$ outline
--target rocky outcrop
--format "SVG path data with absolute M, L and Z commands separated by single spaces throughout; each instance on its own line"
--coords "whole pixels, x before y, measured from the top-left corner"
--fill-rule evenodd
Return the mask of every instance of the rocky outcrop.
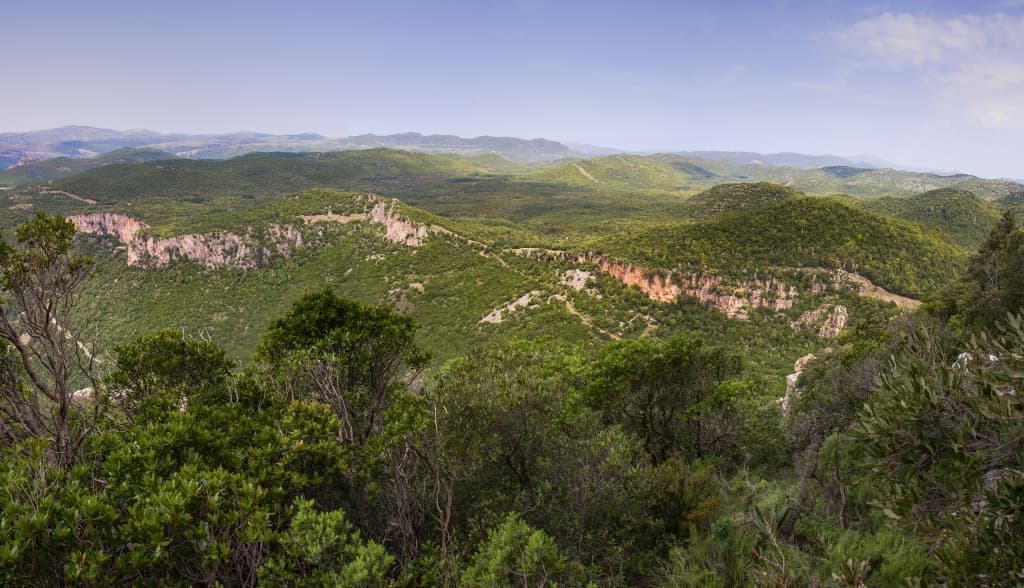
M 799 395 L 798 381 L 800 376 L 810 362 L 817 357 L 813 354 L 808 354 L 797 359 L 794 365 L 794 372 L 786 377 L 786 391 L 785 395 L 781 400 L 781 409 L 784 415 L 788 415 L 793 402 Z
M 390 242 L 411 247 L 420 247 L 431 232 L 450 234 L 450 231 L 433 225 L 428 226 L 417 224 L 401 216 L 395 206 L 396 200 L 385 200 L 371 194 L 358 198 L 373 206 L 368 212 L 354 213 L 342 215 L 336 214 L 329 211 L 325 214 L 311 215 L 299 217 L 306 223 L 323 222 L 334 222 L 343 224 L 356 221 L 367 220 L 373 223 L 382 225 L 384 229 L 384 239 Z
M 276 249 L 277 254 L 283 257 L 289 257 L 295 249 L 301 248 L 306 245 L 305 239 L 301 230 L 291 225 L 271 225 L 267 230 L 267 235 L 270 241 Z
M 506 314 L 514 313 L 517 309 L 529 307 L 533 297 L 540 294 L 539 290 L 535 290 L 525 294 L 517 299 L 508 303 L 504 306 L 496 309 L 483 317 L 479 322 L 497 324 L 503 322 Z
M 811 311 L 806 311 L 795 321 L 790 324 L 794 331 L 798 331 L 807 326 L 816 327 L 818 336 L 824 338 L 835 338 L 846 325 L 849 317 L 847 308 L 842 304 L 822 307 Z
M 577 269 L 571 269 L 561 274 L 560 279 L 560 284 L 564 285 L 578 292 L 584 290 L 586 285 L 593 276 L 591 272 Z M 597 294 L 591 288 L 586 291 L 591 294 Z
M 268 262 L 274 256 L 289 257 L 294 251 L 307 245 L 302 230 L 293 225 L 269 225 L 259 237 L 250 230 L 244 234 L 223 231 L 203 234 L 188 234 L 165 238 L 139 235 L 148 225 L 129 215 L 113 213 L 95 213 L 69 216 L 80 233 L 115 237 L 126 246 L 128 266 L 164 267 L 176 261 L 189 261 L 208 268 L 222 267 L 255 268 Z M 358 196 L 356 202 L 363 202 L 364 211 L 343 215 L 331 213 L 298 217 L 305 223 L 369 221 L 383 226 L 385 240 L 410 247 L 419 247 L 431 232 L 442 232 L 441 228 L 416 224 L 398 214 L 394 201 L 381 199 L 373 195 Z
M 913 308 L 919 305 L 919 301 L 889 292 L 859 274 L 844 271 L 808 268 L 775 268 L 786 272 L 804 274 L 806 286 L 799 288 L 774 277 L 743 279 L 729 279 L 710 273 L 654 272 L 635 264 L 619 261 L 599 253 L 576 254 L 566 251 L 535 248 L 518 248 L 511 252 L 524 257 L 593 264 L 603 272 L 626 285 L 636 287 L 653 300 L 666 303 L 674 302 L 682 295 L 690 296 L 713 306 L 731 318 L 743 320 L 749 318 L 750 309 L 765 308 L 776 311 L 789 310 L 802 295 L 818 294 L 828 291 L 852 290 L 863 296 L 894 303 L 903 308 Z M 827 334 L 842 329 L 846 323 L 846 310 L 844 306 L 838 313 L 829 316 L 823 337 L 835 336 Z
M 405 219 L 395 211 L 393 202 L 389 203 L 381 201 L 374 206 L 370 214 L 370 221 L 383 225 L 385 230 L 385 239 L 391 242 L 413 247 L 417 247 L 423 244 L 430 231 L 427 226 L 418 225 Z
M 295 249 L 304 246 L 305 242 L 301 231 L 289 225 L 271 225 L 265 232 L 262 242 L 251 234 L 239 235 L 228 232 L 219 232 L 207 234 L 189 234 L 165 238 L 150 236 L 142 237 L 138 233 L 149 226 L 129 215 L 109 213 L 96 213 L 68 217 L 80 233 L 115 237 L 126 246 L 127 262 L 128 266 L 164 267 L 176 261 L 187 260 L 208 268 L 221 267 L 253 268 L 268 261 L 275 254 L 286 257 Z
M 78 233 L 113 236 L 126 245 L 133 242 L 138 232 L 149 227 L 145 223 L 128 215 L 112 213 L 93 213 L 91 214 L 74 215 L 67 218 L 75 224 Z
M 849 315 L 847 308 L 843 305 L 835 305 L 825 321 L 818 329 L 818 336 L 824 338 L 835 338 L 848 323 Z
M 272 255 L 270 250 L 262 245 L 250 235 L 240 235 L 226 233 L 190 234 L 167 238 L 148 237 L 134 241 L 128 245 L 128 264 L 134 266 L 165 267 L 176 261 L 183 260 L 190 261 L 207 268 L 232 267 L 251 269 L 268 262 Z M 277 227 L 273 227 L 267 231 L 268 239 L 277 252 L 287 257 L 294 248 L 302 245 L 301 233 L 286 232 Z M 285 235 L 294 240 L 284 242 Z M 276 232 L 278 240 L 270 235 Z
M 565 252 L 532 248 L 512 250 L 521 256 L 538 258 L 549 257 L 596 265 L 600 271 L 607 274 L 623 284 L 636 287 L 653 300 L 665 303 L 675 302 L 682 295 L 693 297 L 718 309 L 731 318 L 747 319 L 752 308 L 766 308 L 777 311 L 790 309 L 801 293 L 797 288 L 773 277 L 742 280 L 729 280 L 710 273 L 697 273 L 687 274 L 671 272 L 666 273 L 650 272 L 641 266 L 616 260 L 598 253 L 573 254 Z M 802 293 L 808 294 L 821 293 L 829 286 L 825 283 L 816 281 Z
M 358 213 L 342 215 L 336 214 L 329 210 L 327 213 L 312 215 L 300 215 L 300 219 L 305 223 L 328 222 L 333 222 L 341 224 L 345 224 L 356 221 L 369 219 L 369 215 L 364 213 Z
M 843 283 L 855 288 L 860 296 L 893 303 L 899 307 L 912 309 L 920 306 L 921 302 L 915 299 L 892 293 L 881 287 L 876 285 L 865 277 L 858 274 L 839 269 L 831 271 L 833 281 L 837 283 Z

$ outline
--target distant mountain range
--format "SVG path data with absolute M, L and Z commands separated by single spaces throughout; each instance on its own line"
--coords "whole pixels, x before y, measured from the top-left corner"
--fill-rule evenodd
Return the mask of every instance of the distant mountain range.
M 862 161 L 831 155 L 810 155 L 791 152 L 773 153 L 764 153 L 737 151 L 681 151 L 677 154 L 694 158 L 731 161 L 735 163 L 800 168 L 815 168 L 841 166 L 872 169 L 882 167 L 897 167 L 886 162 L 873 158 L 864 157 Z
M 127 149 L 144 149 L 145 153 L 133 154 L 128 151 L 120 151 L 130 162 L 171 157 L 195 159 L 225 159 L 255 152 L 325 152 L 375 148 L 387 148 L 430 153 L 449 153 L 467 156 L 496 155 L 513 162 L 538 163 L 569 159 L 585 159 L 616 154 L 637 153 L 619 149 L 578 143 L 565 143 L 541 138 L 533 139 L 486 136 L 467 138 L 451 135 L 426 135 L 418 133 L 403 133 L 387 135 L 366 134 L 340 138 L 333 138 L 313 133 L 279 135 L 254 132 L 207 134 L 164 133 L 139 129 L 122 131 L 84 126 L 66 126 L 58 128 L 18 133 L 0 133 L 0 171 L 8 170 L 0 180 L 0 184 L 21 183 L 26 180 L 41 181 L 116 162 L 101 156 Z M 889 168 L 902 171 L 923 172 L 934 171 L 895 165 L 867 155 L 848 158 L 831 155 L 813 155 L 790 152 L 764 153 L 741 151 L 679 151 L 672 154 L 694 159 L 720 161 L 749 166 L 784 167 L 807 170 L 821 168 L 838 175 Z M 56 166 L 67 173 L 39 173 L 23 167 L 62 157 Z M 72 163 L 69 159 L 93 159 L 92 163 Z M 162 151 L 167 155 L 155 155 L 154 150 Z
M 312 133 L 289 135 L 278 135 L 250 132 L 223 134 L 194 135 L 138 130 L 121 131 L 81 126 L 69 126 L 60 128 L 20 133 L 0 133 L 0 169 L 58 157 L 90 158 L 123 148 L 148 148 L 159 149 L 175 156 L 199 159 L 222 159 L 253 152 L 321 152 L 384 147 L 415 151 L 454 153 L 462 155 L 496 154 L 512 161 L 548 161 L 570 157 L 574 154 L 567 145 L 550 140 L 484 136 L 472 138 L 464 138 L 452 135 L 424 135 L 417 133 L 382 135 L 367 134 L 342 138 L 331 138 Z

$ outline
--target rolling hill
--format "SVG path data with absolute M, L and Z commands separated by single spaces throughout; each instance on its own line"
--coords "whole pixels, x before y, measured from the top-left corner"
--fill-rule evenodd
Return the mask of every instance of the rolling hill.
M 722 183 L 748 182 L 769 182 L 793 188 L 812 195 L 846 194 L 855 197 L 908 196 L 935 189 L 950 188 L 970 191 L 986 200 L 995 200 L 1024 189 L 1021 185 L 1011 181 L 986 179 L 964 174 L 944 176 L 926 173 L 836 165 L 813 168 L 755 163 L 725 159 L 711 159 L 675 154 L 614 155 L 568 163 L 552 169 L 537 171 L 532 174 L 535 178 L 584 186 L 600 186 L 605 189 L 674 191 L 680 193 L 694 193 Z
M 181 157 L 204 159 L 229 158 L 253 152 L 320 152 L 385 147 L 436 153 L 452 153 L 470 156 L 496 154 L 513 161 L 548 161 L 568 157 L 572 154 L 566 145 L 551 140 L 483 136 L 472 138 L 464 138 L 452 135 L 424 135 L 417 133 L 405 133 L 389 135 L 363 135 L 339 138 L 332 138 L 313 133 L 281 135 L 252 132 L 194 135 L 179 133 L 163 133 L 147 130 L 121 131 L 81 126 L 69 126 L 60 128 L 20 133 L 0 133 L 0 170 L 26 159 L 42 160 L 58 157 L 92 157 L 126 147 L 149 147 L 169 152 Z
M 690 214 L 697 218 L 711 217 L 735 213 L 747 210 L 761 208 L 776 202 L 796 197 L 802 194 L 793 189 L 765 182 L 759 183 L 739 183 L 721 184 L 700 193 L 688 200 L 688 204 L 691 210 Z
M 659 270 L 753 275 L 775 267 L 806 268 L 838 268 L 861 274 L 879 285 L 898 293 L 918 298 L 937 293 L 953 276 L 966 259 L 963 251 L 945 239 L 941 233 L 904 220 L 886 218 L 828 198 L 796 197 L 777 198 L 780 188 L 762 184 L 757 204 L 706 222 L 667 223 L 608 238 L 601 243 L 609 254 L 636 261 Z M 743 198 L 752 200 L 748 192 Z
M 101 270 L 86 296 L 88 315 L 98 317 L 107 342 L 116 343 L 139 333 L 170 327 L 205 336 L 224 346 L 236 359 L 248 358 L 269 321 L 303 293 L 328 285 L 348 298 L 392 306 L 416 318 L 425 339 L 434 342 L 436 362 L 467 353 L 486 342 L 501 338 L 557 336 L 560 340 L 583 343 L 646 335 L 667 336 L 682 329 L 704 333 L 711 341 L 726 337 L 754 342 L 768 329 L 778 332 L 770 346 L 752 350 L 752 360 L 780 383 L 794 356 L 819 343 L 813 334 L 793 331 L 788 324 L 827 293 L 810 294 L 789 312 L 745 314 L 746 320 L 731 320 L 713 310 L 654 299 L 583 250 L 556 259 L 490 246 L 470 227 L 385 198 L 362 193 L 311 190 L 264 202 L 245 211 L 207 212 L 201 220 L 180 218 L 170 221 L 115 212 L 115 205 L 78 203 L 74 216 L 86 246 L 101 262 Z
M 862 205 L 866 210 L 915 222 L 921 225 L 936 228 L 948 235 L 953 241 L 966 248 L 974 249 L 984 241 L 1000 217 L 1000 210 L 995 204 L 979 198 L 971 192 L 961 189 L 945 188 L 903 198 L 886 197 L 866 202 Z
M 87 158 L 59 157 L 37 161 L 15 166 L 0 172 L 0 186 L 14 186 L 32 183 L 45 183 L 50 181 L 108 165 L 138 163 L 171 159 L 176 157 L 171 154 L 154 148 L 137 148 L 125 147 L 94 157 Z

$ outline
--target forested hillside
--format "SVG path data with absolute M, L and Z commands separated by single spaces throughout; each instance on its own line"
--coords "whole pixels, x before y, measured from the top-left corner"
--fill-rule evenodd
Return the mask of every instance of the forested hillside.
M 155 149 L 122 148 L 91 158 L 58 157 L 19 165 L 0 171 L 0 186 L 12 186 L 46 182 L 89 170 L 110 165 L 173 159 L 174 155 Z
M 1024 352 L 1024 235 L 1009 200 L 993 203 L 971 191 L 944 190 L 866 200 L 857 195 L 826 196 L 768 182 L 725 181 L 724 162 L 697 165 L 674 156 L 614 156 L 542 167 L 496 158 L 370 150 L 328 154 L 259 154 L 218 162 L 175 159 L 108 166 L 3 193 L 0 291 L 0 584 L 16 586 L 220 585 L 225 586 L 798 586 L 1015 585 L 1021 572 L 1022 408 L 1018 402 Z M 832 177 L 862 175 L 833 169 Z
M 964 190 L 940 189 L 905 198 L 884 197 L 864 203 L 865 208 L 875 212 L 909 220 L 927 226 L 939 229 L 960 245 L 971 248 L 976 247 L 982 243 L 1000 218 L 999 208 L 994 204 L 978 198 L 974 193 Z

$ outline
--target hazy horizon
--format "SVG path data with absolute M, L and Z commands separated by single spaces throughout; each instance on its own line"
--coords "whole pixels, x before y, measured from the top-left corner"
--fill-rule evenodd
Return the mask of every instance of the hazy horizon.
M 10 89 L 0 101 L 0 132 L 20 132 L 71 125 L 203 134 L 249 131 L 277 134 L 317 133 L 332 137 L 403 132 L 543 138 L 636 151 L 712 150 L 828 154 L 856 159 L 868 155 L 904 166 L 971 173 L 988 177 L 1024 178 L 1017 153 L 1024 142 L 1024 1 L 952 2 L 900 1 L 856 7 L 847 2 L 558 3 L 524 1 L 490 4 L 383 2 L 370 5 L 202 3 L 40 2 L 9 7 L 9 46 L 23 48 L 23 57 L 3 66 Z

